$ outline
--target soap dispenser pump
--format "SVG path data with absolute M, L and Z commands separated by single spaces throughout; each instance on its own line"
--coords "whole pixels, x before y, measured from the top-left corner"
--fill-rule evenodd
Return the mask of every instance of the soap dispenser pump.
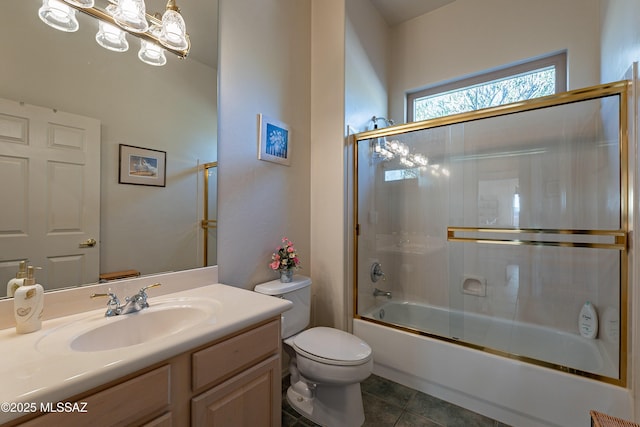
M 14 312 L 16 323 L 16 332 L 22 334 L 34 332 L 40 329 L 42 325 L 42 316 L 44 300 L 44 290 L 42 286 L 36 283 L 33 266 L 28 266 L 27 271 L 27 277 L 24 281 L 24 284 L 15 291 L 14 298 Z
M 16 291 L 19 287 L 23 285 L 24 280 L 27 276 L 27 268 L 26 261 L 22 260 L 19 264 L 19 269 L 17 273 L 15 278 L 10 279 L 7 285 L 7 297 L 13 297 Z

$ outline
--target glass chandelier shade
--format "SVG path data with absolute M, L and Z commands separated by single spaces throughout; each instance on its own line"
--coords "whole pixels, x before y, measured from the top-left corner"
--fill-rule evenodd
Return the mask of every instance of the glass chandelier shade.
M 146 12 L 145 0 L 40 0 L 42 4 L 38 11 L 39 18 L 48 25 L 58 30 L 69 32 L 78 31 L 79 23 L 76 17 L 76 12 L 80 12 L 98 20 L 99 29 L 95 36 L 96 43 L 110 51 L 123 52 L 129 49 L 127 34 L 139 38 L 141 47 L 138 53 L 139 59 L 148 64 L 158 66 L 166 64 L 167 60 L 165 56 L 166 51 L 185 59 L 190 50 L 190 42 L 185 23 L 175 0 L 167 0 L 164 13 L 161 17 L 160 13 L 150 14 Z
M 178 50 L 182 50 L 187 49 L 188 45 L 186 34 L 186 26 L 184 20 L 178 11 L 173 9 L 167 8 L 162 17 L 162 25 L 159 40 L 166 47 Z
M 76 13 L 74 9 L 58 0 L 43 0 L 43 3 L 38 12 L 38 14 L 41 20 L 48 25 L 56 29 L 67 32 L 74 32 L 78 30 L 79 24 L 76 17 Z
M 140 33 L 145 32 L 150 28 L 146 16 L 146 9 L 144 0 L 119 0 L 114 12 L 113 17 L 117 24 L 123 28 L 133 32 L 138 32 Z
M 93 7 L 95 3 L 94 0 L 64 0 L 66 3 L 77 6 L 83 8 L 89 8 Z
M 141 47 L 138 54 L 139 59 L 144 62 L 150 65 L 157 66 L 161 66 L 165 64 L 167 60 L 166 59 L 163 48 L 153 43 L 147 41 L 141 38 Z
M 129 45 L 126 39 L 126 33 L 119 28 L 106 22 L 99 21 L 99 30 L 96 36 L 96 42 L 101 46 L 109 50 L 120 52 L 128 51 Z

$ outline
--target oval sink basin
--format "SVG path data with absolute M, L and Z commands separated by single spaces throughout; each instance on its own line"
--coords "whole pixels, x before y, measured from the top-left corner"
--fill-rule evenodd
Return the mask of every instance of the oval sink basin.
M 79 320 L 53 330 L 45 335 L 37 344 L 37 348 L 42 351 L 56 351 L 95 352 L 113 350 L 142 344 L 167 337 L 205 322 L 210 323 L 215 321 L 216 301 L 189 300 L 159 302 L 137 313 L 108 317 L 101 315 L 96 315 L 84 320 Z
M 70 346 L 72 350 L 85 352 L 110 350 L 140 344 L 178 332 L 202 321 L 209 316 L 206 312 L 198 308 L 186 306 L 188 307 L 169 307 L 161 310 L 147 311 L 112 317 L 111 322 L 81 334 L 71 341 Z

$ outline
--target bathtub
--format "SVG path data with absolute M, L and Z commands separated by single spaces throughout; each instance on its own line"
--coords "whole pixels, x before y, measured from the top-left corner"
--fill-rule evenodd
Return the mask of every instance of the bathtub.
M 579 336 L 533 325 L 515 323 L 486 316 L 466 314 L 420 304 L 390 301 L 354 319 L 353 332 L 372 346 L 374 357 L 374 373 L 511 425 L 519 427 L 553 426 L 557 427 L 590 426 L 589 410 L 593 409 L 626 419 L 632 419 L 632 398 L 630 390 L 595 380 L 551 369 L 430 337 L 403 331 L 366 320 L 367 318 L 426 331 L 432 335 L 449 336 L 510 354 L 526 354 L 538 360 L 615 377 L 617 370 L 599 346 L 598 340 L 587 340 Z
M 589 373 L 614 378 L 618 378 L 618 370 L 612 359 L 608 355 L 601 341 L 584 338 L 577 334 L 555 330 L 551 328 L 471 313 L 466 313 L 423 304 L 392 301 L 373 309 L 362 316 L 426 332 L 432 335 L 447 337 L 512 355 L 521 355 L 545 363 L 570 368 Z

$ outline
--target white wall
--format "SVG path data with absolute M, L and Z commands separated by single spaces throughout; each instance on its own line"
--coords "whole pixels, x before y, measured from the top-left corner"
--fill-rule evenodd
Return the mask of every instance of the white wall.
M 601 79 L 603 83 L 625 79 L 632 63 L 640 59 L 640 27 L 637 20 L 640 15 L 640 2 L 636 0 L 601 0 L 600 15 L 602 33 L 601 42 L 601 57 L 600 61 Z
M 344 170 L 345 150 L 344 127 L 345 71 L 345 11 L 344 0 L 312 0 L 311 77 L 311 114 L 311 242 L 313 255 L 312 276 L 314 283 L 314 323 L 346 329 L 347 281 L 347 268 L 350 258 L 345 248 L 348 234 L 345 222 L 345 174 Z
M 344 110 L 345 36 L 345 0 L 302 1 L 272 0 L 267 2 L 222 0 L 220 7 L 220 59 L 219 196 L 219 260 L 221 281 L 247 288 L 276 277 L 267 267 L 270 255 L 281 236 L 286 234 L 298 247 L 302 261 L 302 273 L 313 278 L 313 323 L 346 328 L 346 272 L 349 256 L 346 249 L 345 186 L 345 114 Z M 277 117 L 291 125 L 294 144 L 292 167 L 285 167 L 256 160 L 256 116 L 259 112 Z M 376 107 L 370 114 L 381 114 Z M 278 46 L 278 50 L 270 50 L 269 46 Z
M 310 157 L 310 2 L 297 0 L 221 0 L 219 12 L 219 96 L 220 114 L 219 119 L 218 224 L 218 259 L 220 281 L 249 289 L 258 283 L 274 279 L 278 276 L 267 267 L 272 253 L 284 235 L 294 242 L 302 262 L 301 274 L 309 275 L 312 262 L 310 247 Z M 285 166 L 257 159 L 258 116 L 259 112 L 288 124 L 291 129 L 291 166 Z
M 202 209 L 198 206 L 197 163 L 217 160 L 216 131 L 216 70 L 189 59 L 181 60 L 167 53 L 167 66 L 157 68 L 143 64 L 137 57 L 139 42 L 129 35 L 130 50 L 122 54 L 105 50 L 95 43 L 98 22 L 79 13 L 80 31 L 73 33 L 64 33 L 48 27 L 38 19 L 37 11 L 42 2 L 35 0 L 9 0 L 3 2 L 3 11 L 0 15 L 0 97 L 6 98 L 96 118 L 101 121 L 101 272 L 108 272 L 133 268 L 145 273 L 191 268 L 201 266 L 198 220 Z M 118 184 L 118 144 L 125 144 L 167 151 L 167 187 L 163 188 Z
M 314 324 L 350 329 L 352 312 L 351 293 L 353 286 L 352 253 L 352 178 L 349 174 L 352 160 L 352 148 L 346 138 L 346 134 L 365 130 L 372 125 L 371 116 L 386 116 L 387 94 L 386 95 L 388 41 L 387 26 L 368 0 L 355 0 L 347 2 L 343 0 L 314 0 L 312 4 L 312 59 L 311 108 L 312 118 L 311 141 L 311 243 L 313 256 L 312 275 L 314 283 Z
M 635 87 L 632 92 L 633 113 L 630 117 L 630 127 L 629 138 L 632 143 L 629 150 L 630 170 L 635 171 L 629 184 L 634 193 L 637 194 L 638 182 L 638 175 L 637 171 L 639 135 L 638 130 L 638 110 L 637 71 L 631 72 L 633 63 L 640 61 L 640 28 L 637 23 L 640 15 L 640 3 L 636 0 L 601 0 L 601 25 L 602 29 L 601 46 L 601 73 L 603 82 L 618 80 L 625 78 L 633 78 Z M 631 342 L 629 349 L 631 353 L 628 361 L 631 378 L 629 386 L 632 390 L 634 399 L 634 417 L 635 421 L 640 421 L 640 397 L 637 392 L 640 388 L 640 333 L 637 327 L 638 323 L 638 310 L 640 306 L 640 298 L 638 274 L 640 270 L 638 264 L 640 260 L 632 244 L 632 266 L 629 305 L 632 309 L 629 317 Z M 631 225 L 634 230 L 638 230 L 638 198 L 632 202 L 631 211 L 633 221 Z
M 374 8 L 369 0 L 351 0 L 346 3 L 346 35 L 345 39 L 346 47 L 345 68 L 344 72 L 346 88 L 345 99 L 345 111 L 346 123 L 352 131 L 357 132 L 373 129 L 372 117 L 386 117 L 388 102 L 387 87 L 390 73 L 389 48 L 390 29 L 378 11 Z M 379 127 L 384 127 L 383 121 L 379 121 Z
M 345 115 L 348 135 L 372 129 L 374 125 L 372 117 L 388 117 L 388 100 L 387 89 L 390 74 L 389 47 L 390 29 L 378 11 L 374 8 L 369 0 L 351 0 L 346 3 L 346 25 L 345 46 L 347 54 L 345 58 Z M 346 231 L 345 236 L 348 261 L 345 269 L 346 277 L 344 283 L 347 299 L 347 328 L 349 331 L 353 323 L 349 320 L 353 317 L 353 263 L 350 256 L 353 252 L 353 216 L 354 212 L 353 189 L 353 141 L 348 140 L 345 159 L 346 207 L 345 211 Z M 379 127 L 385 127 L 384 121 L 377 121 Z M 363 263 L 359 266 L 363 269 L 370 267 Z M 361 194 L 366 193 L 360 185 Z M 359 295 L 364 294 L 361 287 Z M 362 237 L 358 243 L 362 244 Z M 360 224 L 361 228 L 367 225 Z
M 599 0 L 567 0 L 563 1 L 545 0 L 537 1 L 534 7 L 507 0 L 458 0 L 443 7 L 392 28 L 390 83 L 389 87 L 390 115 L 397 123 L 405 121 L 405 92 L 475 74 L 501 66 L 567 49 L 568 53 L 568 89 L 574 89 L 599 84 Z

